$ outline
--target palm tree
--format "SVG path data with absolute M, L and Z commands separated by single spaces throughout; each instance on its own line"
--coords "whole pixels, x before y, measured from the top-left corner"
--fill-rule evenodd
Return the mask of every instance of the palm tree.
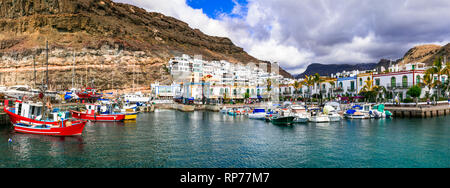
M 315 82 L 314 84 L 314 79 L 312 75 L 310 76 L 306 75 L 304 80 L 301 83 L 306 86 L 307 86 L 309 91 L 310 97 L 309 96 L 311 104 L 312 106 L 312 99 L 311 101 L 312 91 L 312 86 L 314 86 Z
M 268 78 L 266 82 L 267 82 L 267 90 L 269 94 L 269 102 L 271 99 L 271 94 L 272 86 L 272 82 L 270 78 Z
M 431 89 L 435 87 L 436 87 L 436 86 L 438 82 L 435 82 L 433 78 L 433 75 L 431 74 L 427 71 L 427 72 L 424 76 L 423 81 L 420 83 L 421 87 L 426 87 L 428 88 L 427 95 L 427 99 L 429 99 Z
M 332 98 L 334 94 L 333 89 L 335 88 L 336 84 L 334 81 L 328 81 L 328 83 L 332 86 L 331 91 L 331 96 Z
M 321 84 L 326 81 L 321 77 L 319 73 L 316 73 L 313 77 L 314 85 L 317 85 L 318 83 L 319 95 L 321 97 L 320 102 L 321 105 L 322 103 L 322 97 Z
M 445 66 L 442 70 L 442 73 L 446 75 L 447 77 L 447 85 L 446 94 L 449 95 L 450 89 L 450 64 L 448 61 Z
M 438 76 L 438 80 L 436 82 L 434 87 L 438 86 L 442 84 L 441 81 L 441 77 L 444 72 L 443 58 L 442 56 L 438 56 L 433 63 L 433 67 L 432 67 L 426 71 L 426 74 L 431 74 L 431 75 L 433 79 L 435 74 L 436 75 Z M 438 87 L 437 97 L 439 98 L 441 93 L 440 94 L 440 90 Z
M 366 93 L 369 95 L 369 99 L 370 101 L 371 97 L 375 96 L 375 100 L 377 100 L 378 93 L 380 90 L 379 86 L 375 85 L 373 80 L 369 80 L 365 81 L 365 84 L 361 90 L 360 93 Z
M 301 83 L 297 81 L 295 81 L 293 85 L 294 89 L 294 94 L 299 94 L 297 93 L 302 86 L 302 83 Z M 298 97 L 298 95 L 296 95 L 295 99 L 299 98 Z

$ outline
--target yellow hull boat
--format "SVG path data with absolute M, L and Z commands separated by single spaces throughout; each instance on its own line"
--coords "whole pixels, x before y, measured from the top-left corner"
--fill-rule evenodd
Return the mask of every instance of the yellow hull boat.
M 130 113 L 125 115 L 125 120 L 136 120 L 137 118 L 137 113 Z

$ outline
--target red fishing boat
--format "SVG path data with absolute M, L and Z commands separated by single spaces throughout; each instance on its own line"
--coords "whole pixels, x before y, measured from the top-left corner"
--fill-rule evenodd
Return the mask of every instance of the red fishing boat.
M 87 110 L 82 112 L 76 111 L 71 111 L 73 119 L 74 118 L 83 120 L 96 121 L 110 121 L 115 122 L 120 121 L 124 121 L 127 114 L 119 113 L 114 113 L 112 112 L 112 108 L 110 106 L 91 104 L 87 104 L 86 107 Z
M 11 122 L 14 126 L 14 130 L 18 132 L 30 134 L 49 135 L 54 136 L 70 136 L 81 135 L 86 124 L 86 121 L 71 121 L 69 116 L 71 114 L 66 112 L 67 113 L 58 112 L 52 113 L 53 119 L 43 119 L 41 112 L 43 105 L 39 103 L 27 102 L 23 102 L 17 99 L 14 107 L 9 107 L 9 101 L 5 100 L 4 108 L 4 112 L 9 116 Z
M 58 136 L 70 136 L 81 135 L 86 124 L 86 121 L 71 121 L 70 114 L 69 112 L 61 112 L 55 111 L 50 114 L 46 115 L 46 106 L 42 105 L 46 103 L 48 108 L 51 109 L 51 104 L 46 102 L 45 94 L 49 83 L 48 78 L 48 42 L 46 42 L 46 55 L 47 67 L 46 84 L 42 83 L 42 87 L 39 96 L 44 102 L 40 103 L 35 103 L 31 101 L 26 101 L 16 100 L 15 106 L 10 107 L 8 99 L 4 101 L 4 112 L 6 112 L 10 118 L 11 123 L 14 125 L 14 130 L 21 133 L 45 135 Z
M 102 95 L 97 93 L 95 89 L 93 88 L 86 88 L 86 89 L 80 92 L 76 92 L 76 94 L 80 100 L 86 100 L 93 101 L 97 100 L 102 97 Z
M 82 135 L 83 130 L 87 122 L 83 121 L 77 121 L 73 122 L 66 120 L 65 121 L 60 123 L 60 126 L 42 124 L 28 123 L 30 122 L 20 123 L 14 124 L 14 130 L 17 132 L 25 133 L 30 134 L 35 134 L 53 136 L 78 136 Z

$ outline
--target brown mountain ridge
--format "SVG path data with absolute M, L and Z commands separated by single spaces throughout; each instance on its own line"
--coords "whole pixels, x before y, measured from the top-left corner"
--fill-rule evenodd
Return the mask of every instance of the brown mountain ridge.
M 43 48 L 47 39 L 51 48 L 49 61 L 51 69 L 55 70 L 51 79 L 59 87 L 68 88 L 71 82 L 71 67 L 73 59 L 73 52 L 75 52 L 76 76 L 76 83 L 82 85 L 94 80 L 96 86 L 102 89 L 121 88 L 127 88 L 133 74 L 137 73 L 141 80 L 138 85 L 144 87 L 155 81 L 165 81 L 170 80 L 170 76 L 163 69 L 164 65 L 171 57 L 183 54 L 196 55 L 202 55 L 205 60 L 227 60 L 233 63 L 246 62 L 264 63 L 246 53 L 243 49 L 234 45 L 230 39 L 205 35 L 200 30 L 190 28 L 188 24 L 174 18 L 158 13 L 150 12 L 138 7 L 106 0 L 0 0 L 0 68 L 0 85 L 22 84 L 31 81 L 29 74 L 33 64 L 33 55 L 38 65 L 42 64 L 44 52 Z M 113 70 L 117 80 L 113 82 L 109 81 Z M 282 74 L 286 77 L 292 76 L 280 68 Z

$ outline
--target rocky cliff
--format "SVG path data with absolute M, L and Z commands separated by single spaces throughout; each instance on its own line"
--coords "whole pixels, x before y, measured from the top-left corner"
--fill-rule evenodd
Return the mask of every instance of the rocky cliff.
M 170 78 L 164 66 L 171 57 L 183 54 L 196 55 L 202 55 L 205 60 L 227 60 L 234 63 L 260 62 L 259 60 L 249 55 L 241 48 L 234 45 L 230 39 L 205 35 L 199 30 L 190 28 L 188 24 L 173 18 L 157 13 L 149 12 L 137 7 L 105 0 L 0 0 L 0 85 L 9 85 L 34 83 L 33 62 L 36 62 L 38 83 L 43 69 L 45 40 L 49 42 L 50 48 L 49 58 L 50 80 L 55 89 L 71 88 L 73 67 L 75 71 L 75 87 L 93 82 L 98 89 L 117 89 L 130 88 L 134 79 L 136 85 L 144 87 L 155 81 L 170 82 Z M 285 77 L 290 77 L 289 73 L 283 71 Z M 75 61 L 75 67 L 72 66 Z
M 450 54 L 450 43 L 440 48 L 428 58 L 423 61 L 425 63 L 428 65 L 432 65 L 434 61 L 435 60 L 440 56 L 445 57 L 446 57 L 446 62 L 449 62 Z
M 426 61 L 428 61 L 443 47 L 438 45 L 428 44 L 430 45 L 422 45 L 414 47 L 407 52 L 404 56 L 398 63 L 401 65 L 410 63 L 415 62 L 420 62 L 429 63 Z

